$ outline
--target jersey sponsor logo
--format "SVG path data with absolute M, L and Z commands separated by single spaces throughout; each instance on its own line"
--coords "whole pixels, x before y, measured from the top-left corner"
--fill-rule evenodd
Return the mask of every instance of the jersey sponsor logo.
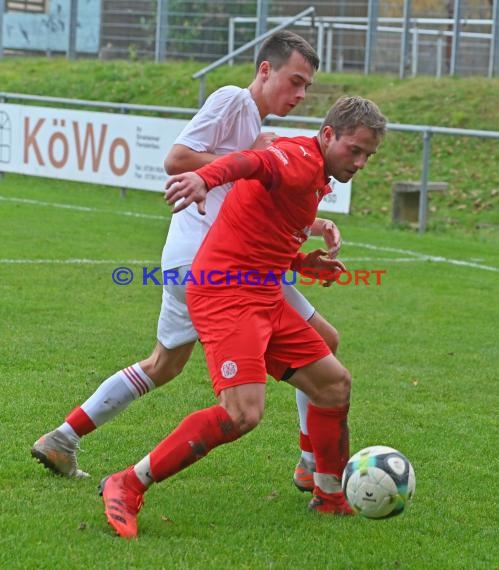
M 233 361 L 228 360 L 223 363 L 221 367 L 221 373 L 224 379 L 231 379 L 235 377 L 238 371 L 238 369 L 237 364 Z
M 271 152 L 286 166 L 287 166 L 289 162 L 286 153 L 280 149 L 274 146 L 269 146 L 268 149 Z
M 302 145 L 299 145 L 299 147 L 301 150 L 303 154 L 303 157 L 310 157 L 310 155 L 305 149 Z

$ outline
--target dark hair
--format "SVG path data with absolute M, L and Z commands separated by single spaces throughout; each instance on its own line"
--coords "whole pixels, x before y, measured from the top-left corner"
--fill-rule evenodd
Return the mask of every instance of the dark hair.
M 368 99 L 363 98 L 359 96 L 340 97 L 331 108 L 327 114 L 321 127 L 321 131 L 326 126 L 330 126 L 334 128 L 336 140 L 344 134 L 350 134 L 356 130 L 359 126 L 363 126 L 372 130 L 378 138 L 382 138 L 385 134 L 386 130 L 387 119 L 381 112 L 376 104 Z
M 290 57 L 294 51 L 299 52 L 310 64 L 316 71 L 319 66 L 319 57 L 311 45 L 302 37 L 288 30 L 283 30 L 274 34 L 265 40 L 258 52 L 256 60 L 256 71 L 263 61 L 269 61 L 277 71 Z

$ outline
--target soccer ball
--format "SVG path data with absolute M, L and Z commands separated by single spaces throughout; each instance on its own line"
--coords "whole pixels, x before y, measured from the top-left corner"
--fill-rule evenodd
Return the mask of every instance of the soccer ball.
M 372 446 L 361 450 L 352 456 L 345 467 L 342 478 L 342 489 L 350 505 L 355 512 L 369 518 L 379 519 L 391 517 L 398 515 L 409 505 L 415 492 L 415 475 L 412 465 L 404 455 L 395 449 L 384 446 Z

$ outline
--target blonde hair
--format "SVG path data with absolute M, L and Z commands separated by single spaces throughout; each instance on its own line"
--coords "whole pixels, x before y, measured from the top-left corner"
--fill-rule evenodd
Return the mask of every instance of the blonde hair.
M 350 134 L 356 130 L 359 126 L 363 126 L 373 131 L 378 138 L 382 138 L 386 132 L 387 119 L 381 112 L 376 104 L 370 100 L 357 96 L 348 96 L 338 99 L 328 112 L 324 120 L 320 130 L 322 131 L 325 126 L 330 126 L 334 128 L 335 136 L 337 140 L 344 134 Z

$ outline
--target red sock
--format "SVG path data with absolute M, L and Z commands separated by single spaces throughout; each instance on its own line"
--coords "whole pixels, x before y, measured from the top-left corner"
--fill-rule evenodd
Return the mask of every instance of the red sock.
M 341 479 L 344 468 L 349 458 L 349 434 L 347 420 L 349 405 L 335 408 L 320 408 L 308 402 L 308 411 L 307 422 L 309 433 L 309 438 L 312 445 L 316 463 L 316 472 L 323 474 L 332 474 Z
M 212 407 L 195 412 L 186 417 L 173 432 L 158 445 L 150 454 L 150 463 L 151 471 L 154 481 L 158 482 L 180 471 L 206 455 L 209 451 L 218 446 L 232 441 L 238 438 L 240 434 L 228 413 L 223 407 L 217 405 Z
M 133 464 L 124 471 L 126 479 L 126 485 L 136 492 L 138 494 L 142 494 L 147 491 L 147 487 L 143 484 L 137 476 L 134 470 Z
M 81 407 L 77 407 L 69 413 L 65 420 L 73 429 L 79 437 L 86 435 L 96 429 L 96 426 L 91 419 Z
M 302 452 L 303 451 L 313 453 L 313 449 L 311 444 L 310 439 L 308 434 L 304 434 L 301 430 L 299 436 L 299 446 Z

